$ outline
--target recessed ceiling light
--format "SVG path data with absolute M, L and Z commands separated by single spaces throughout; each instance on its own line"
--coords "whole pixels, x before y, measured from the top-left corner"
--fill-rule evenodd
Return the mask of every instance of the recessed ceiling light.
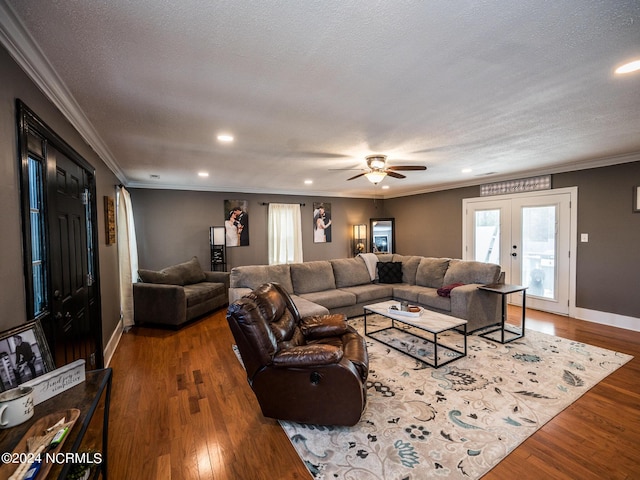
M 209 175 L 209 173 L 207 172 L 200 172 L 199 171 L 198 176 L 203 177 L 208 177 Z
M 384 185 L 380 188 L 384 189 L 385 189 L 385 190 L 390 188 L 389 185 Z
M 631 73 L 640 70 L 640 60 L 637 60 L 630 62 L 623 65 L 617 68 L 615 71 L 616 74 L 622 74 Z
M 234 138 L 232 135 L 228 134 L 219 134 L 217 137 L 218 141 L 222 142 L 227 143 L 233 142 Z
M 313 184 L 313 180 L 308 179 L 303 182 L 307 185 Z
M 462 173 L 468 173 L 472 172 L 472 169 L 470 168 L 464 168 L 463 170 L 462 168 Z

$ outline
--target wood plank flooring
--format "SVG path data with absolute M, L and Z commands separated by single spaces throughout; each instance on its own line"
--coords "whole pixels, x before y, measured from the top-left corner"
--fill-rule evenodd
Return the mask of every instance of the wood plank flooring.
M 310 475 L 277 422 L 264 418 L 246 380 L 245 374 L 231 348 L 233 341 L 223 310 L 176 331 L 136 327 L 123 336 L 111 363 L 114 370 L 109 437 L 109 478 L 114 479 L 179 479 L 264 480 L 311 479 Z M 535 311 L 527 309 L 527 328 L 634 355 L 634 359 L 605 379 L 528 439 L 485 476 L 482 480 L 573 479 L 639 479 L 640 473 L 640 333 Z M 509 310 L 509 317 L 518 322 L 522 311 L 514 307 Z

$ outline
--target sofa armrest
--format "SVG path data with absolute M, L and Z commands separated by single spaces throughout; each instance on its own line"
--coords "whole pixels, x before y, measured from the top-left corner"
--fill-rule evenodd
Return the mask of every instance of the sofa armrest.
M 336 346 L 324 344 L 311 344 L 309 345 L 303 345 L 284 349 L 276 353 L 273 359 L 273 365 L 279 367 L 294 367 L 298 368 L 332 364 L 339 363 L 343 356 L 343 350 Z
M 330 314 L 328 315 L 316 315 L 302 318 L 299 325 L 303 335 L 306 339 L 316 339 L 344 335 L 348 330 L 348 326 L 346 322 L 346 316 L 343 314 Z
M 205 277 L 206 277 L 205 281 L 215 283 L 224 283 L 226 291 L 230 286 L 230 272 L 212 271 L 204 271 Z
M 500 296 L 477 289 L 482 284 L 467 284 L 455 288 L 451 290 L 451 315 L 468 320 L 471 331 L 478 325 L 488 325 L 499 322 L 501 318 L 501 307 Z
M 186 321 L 186 298 L 183 286 L 160 284 L 154 284 L 139 282 L 133 284 L 134 304 L 134 320 L 136 324 L 149 323 L 158 323 L 172 325 L 179 325 Z

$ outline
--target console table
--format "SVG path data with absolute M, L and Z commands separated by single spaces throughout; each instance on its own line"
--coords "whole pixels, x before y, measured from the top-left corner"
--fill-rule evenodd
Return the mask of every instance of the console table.
M 502 308 L 501 323 L 498 327 L 480 334 L 481 337 L 504 344 L 515 340 L 524 337 L 525 331 L 526 290 L 528 287 L 519 285 L 503 284 L 490 284 L 478 287 L 478 289 L 488 292 L 502 295 Z M 523 292 L 522 305 L 522 316 L 520 328 L 510 326 L 506 323 L 507 317 L 507 295 L 519 292 Z M 499 338 L 492 334 L 496 332 L 500 332 Z M 505 334 L 509 334 L 509 338 L 505 338 Z
M 81 451 L 85 437 L 91 424 L 93 434 L 93 421 L 94 415 L 98 410 L 102 410 L 101 444 L 102 463 L 92 473 L 90 478 L 97 478 L 101 474 L 103 479 L 107 479 L 107 455 L 108 425 L 112 376 L 112 368 L 86 371 L 85 381 L 35 406 L 33 416 L 30 420 L 12 428 L 0 430 L 0 452 L 12 452 L 22 438 L 36 421 L 42 417 L 72 408 L 79 409 L 80 413 L 73 427 L 69 432 L 60 451 L 64 453 L 75 453 Z M 46 477 L 48 479 L 65 479 L 72 464 L 54 464 Z M 0 476 L 4 478 L 3 472 L 13 465 L 0 465 Z M 100 416 L 96 416 L 96 421 L 100 420 Z

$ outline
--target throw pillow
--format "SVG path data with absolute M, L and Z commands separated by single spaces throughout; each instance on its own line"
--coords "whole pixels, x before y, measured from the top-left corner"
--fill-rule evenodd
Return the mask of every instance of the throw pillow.
M 402 283 L 403 278 L 402 273 L 402 262 L 378 262 L 377 265 L 378 278 L 380 283 L 391 284 L 398 283 Z
M 138 270 L 138 275 L 141 281 L 145 283 L 160 284 L 174 285 L 178 285 L 182 286 L 183 284 L 181 277 L 162 271 L 156 271 L 141 269 Z
M 451 283 L 453 284 L 446 285 L 442 287 L 437 290 L 437 294 L 442 297 L 450 297 L 451 291 L 455 288 L 464 285 L 464 283 Z

